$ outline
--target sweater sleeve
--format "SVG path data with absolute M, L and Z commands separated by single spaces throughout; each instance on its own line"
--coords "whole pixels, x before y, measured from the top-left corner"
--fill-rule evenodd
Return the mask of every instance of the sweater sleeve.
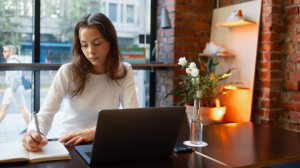
M 135 82 L 132 68 L 130 64 L 128 63 L 124 63 L 126 68 L 127 68 L 127 74 L 124 81 L 122 85 L 120 97 L 120 101 L 123 108 L 138 108 L 138 103 L 137 96 L 135 88 Z
M 50 87 L 49 91 L 41 108 L 38 114 L 37 115 L 39 119 L 39 123 L 40 131 L 45 135 L 47 135 L 51 127 L 54 116 L 60 109 L 63 100 L 67 93 L 69 89 L 69 85 L 71 82 L 71 74 L 68 68 L 68 64 L 64 64 L 66 65 L 62 65 L 55 76 L 55 77 Z M 28 130 L 36 130 L 35 124 L 32 120 L 28 127 Z

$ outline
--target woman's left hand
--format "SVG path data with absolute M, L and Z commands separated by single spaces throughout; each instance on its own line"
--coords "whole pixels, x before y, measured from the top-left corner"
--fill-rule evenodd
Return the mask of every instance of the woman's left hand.
M 94 140 L 95 134 L 95 129 L 91 128 L 92 129 L 88 129 L 80 131 L 75 131 L 68 134 L 60 138 L 59 137 L 59 142 L 63 143 L 66 146 L 72 146 L 77 145 L 83 142 L 90 142 Z

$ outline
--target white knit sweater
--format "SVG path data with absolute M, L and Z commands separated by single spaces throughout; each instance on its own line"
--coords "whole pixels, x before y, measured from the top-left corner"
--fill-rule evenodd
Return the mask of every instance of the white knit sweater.
M 43 134 L 47 135 L 51 127 L 54 115 L 57 113 L 62 105 L 62 129 L 58 130 L 61 136 L 76 130 L 82 130 L 95 127 L 97 122 L 98 112 L 102 109 L 117 109 L 121 106 L 124 108 L 138 108 L 138 103 L 135 88 L 135 84 L 131 65 L 127 63 L 123 63 L 127 69 L 127 76 L 124 78 L 119 80 L 119 85 L 108 81 L 106 74 L 97 75 L 91 74 L 90 80 L 86 82 L 85 88 L 80 96 L 71 97 L 71 92 L 73 89 L 73 83 L 69 67 L 71 64 L 65 64 L 61 66 L 56 75 L 43 104 L 38 114 L 40 129 Z M 28 127 L 28 130 L 35 130 L 35 123 L 31 122 Z

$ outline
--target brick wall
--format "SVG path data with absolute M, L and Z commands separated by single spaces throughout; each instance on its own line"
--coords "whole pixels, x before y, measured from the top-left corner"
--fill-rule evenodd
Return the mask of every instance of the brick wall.
M 206 43 L 209 42 L 212 17 L 212 11 L 215 6 L 215 1 L 209 0 L 163 0 L 158 2 L 158 10 L 157 19 L 160 19 L 161 6 L 165 6 L 168 10 L 172 26 L 172 29 L 166 29 L 162 30 L 159 41 L 164 43 L 159 43 L 159 60 L 168 63 L 177 63 L 180 57 L 193 58 L 197 57 L 198 53 L 202 52 L 204 48 Z M 170 96 L 167 100 L 163 97 L 174 87 L 173 85 L 177 83 L 174 79 L 173 73 L 178 75 L 180 72 L 179 68 L 175 68 L 170 71 L 157 71 L 156 82 L 157 80 L 156 95 L 156 106 L 169 106 L 179 101 Z
M 252 120 L 257 123 L 268 124 L 290 130 L 300 132 L 300 74 L 300 13 L 299 15 L 300 0 L 262 0 L 262 5 L 260 29 L 258 46 L 254 88 Z M 201 52 L 209 40 L 212 15 L 212 11 L 216 4 L 215 1 L 207 0 L 166 0 L 161 2 L 166 4 L 172 20 L 172 29 L 163 35 L 164 42 L 170 43 L 172 46 L 161 47 L 160 52 L 165 62 L 172 63 L 177 63 L 178 58 L 184 56 L 189 58 L 197 56 L 197 53 Z M 158 82 L 156 106 L 168 106 L 176 103 L 177 100 L 170 97 L 167 100 L 163 99 L 165 93 L 169 91 L 177 81 L 173 80 L 173 74 L 179 74 L 178 68 L 168 71 L 164 71 L 158 72 L 157 79 Z M 219 0 L 220 7 L 244 2 L 252 0 Z M 172 51 L 167 49 L 173 49 Z
M 294 130 L 300 132 L 300 124 L 299 126 L 300 118 L 300 95 L 299 91 L 300 69 L 299 63 L 300 59 L 300 50 L 299 46 L 300 38 L 300 29 L 299 25 L 300 21 L 300 16 L 299 12 L 300 0 L 287 0 L 282 2 L 283 9 L 284 13 L 283 18 L 284 24 L 283 25 L 284 32 L 283 37 L 284 37 L 283 41 L 284 45 L 283 54 L 284 59 L 283 60 L 284 65 L 283 68 L 283 73 L 284 73 L 283 77 L 284 83 L 283 81 L 282 98 L 282 105 L 283 109 L 280 118 L 280 127 L 287 129 Z
M 283 94 L 282 90 L 284 57 L 283 56 L 283 14 L 282 1 L 278 0 L 273 1 L 271 0 L 263 0 L 261 15 L 261 24 L 258 50 L 256 71 L 255 80 L 255 87 L 253 101 L 253 113 L 252 111 L 253 120 L 258 123 L 269 124 L 279 126 L 280 116 L 282 113 L 282 104 L 281 102 Z

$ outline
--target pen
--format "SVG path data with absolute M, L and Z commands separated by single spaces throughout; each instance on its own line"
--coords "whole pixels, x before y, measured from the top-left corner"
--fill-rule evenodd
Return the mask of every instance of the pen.
M 37 132 L 38 132 L 41 137 L 41 133 L 39 128 L 39 124 L 38 117 L 36 112 L 34 112 L 34 118 Z

